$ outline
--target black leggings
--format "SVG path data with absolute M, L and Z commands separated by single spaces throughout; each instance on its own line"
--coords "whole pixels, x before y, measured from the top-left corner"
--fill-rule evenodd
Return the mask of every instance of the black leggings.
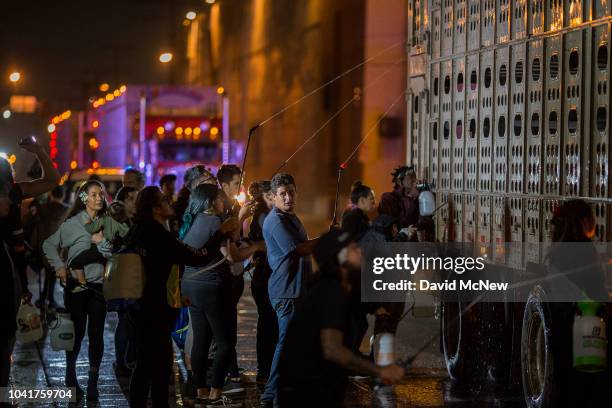
M 78 292 L 65 294 L 65 304 L 70 313 L 74 325 L 75 333 L 75 341 L 73 351 L 66 351 L 67 366 L 71 371 L 76 363 L 87 326 L 89 345 L 88 355 L 90 368 L 99 368 L 101 363 L 104 349 L 104 343 L 103 338 L 106 313 L 106 304 L 101 294 L 102 290 L 102 285 L 92 284 L 88 285 L 95 290 L 85 290 Z
M 226 375 L 230 367 L 234 345 L 232 311 L 233 306 L 231 296 L 231 289 L 229 285 L 225 284 L 219 286 L 196 281 L 183 280 L 183 291 L 190 298 L 191 302 L 189 309 L 194 339 L 193 349 L 191 355 L 192 368 L 194 373 L 194 383 L 197 388 L 206 388 L 206 375 L 208 367 L 208 353 L 213 337 L 217 347 L 213 363 L 211 384 L 212 388 L 221 388 L 224 384 Z
M 131 378 L 130 387 L 130 408 L 146 408 L 149 391 L 151 395 L 152 408 L 168 408 L 169 386 L 170 376 L 172 372 L 173 356 L 170 332 L 162 327 L 155 327 L 151 325 L 136 312 L 132 318 L 135 322 L 136 367 Z

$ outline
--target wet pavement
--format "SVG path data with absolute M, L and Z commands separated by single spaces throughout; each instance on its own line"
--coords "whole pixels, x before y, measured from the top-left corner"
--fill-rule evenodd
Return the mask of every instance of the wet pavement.
M 399 384 L 395 386 L 398 407 L 525 407 L 521 395 L 500 396 L 500 392 L 484 390 L 459 390 L 449 381 L 437 341 L 417 358 L 408 376 Z M 39 343 L 26 345 L 16 344 L 13 359 L 11 382 L 14 387 L 43 388 L 59 387 L 63 385 L 65 365 L 64 352 L 52 351 L 47 337 Z M 244 407 L 259 407 L 259 391 L 255 381 L 256 368 L 255 331 L 257 316 L 256 310 L 247 282 L 244 295 L 239 305 L 239 329 L 237 346 L 239 366 L 245 369 L 243 373 L 245 392 L 240 398 L 233 398 L 242 402 Z M 105 329 L 105 350 L 99 383 L 100 401 L 89 405 L 98 407 L 127 407 L 128 382 L 118 380 L 113 371 L 114 352 L 113 335 L 117 320 L 115 313 L 108 313 Z M 410 355 L 430 338 L 439 332 L 439 321 L 433 317 L 437 312 L 433 307 L 417 307 L 399 324 L 398 333 L 397 357 L 401 358 Z M 374 395 L 371 381 L 351 379 L 346 402 L 348 407 L 371 407 Z M 87 353 L 87 338 L 85 338 L 77 365 L 77 375 L 81 387 L 86 387 L 88 366 Z M 183 397 L 180 386 L 171 385 L 171 407 L 193 406 L 193 402 Z M 180 384 L 186 373 L 181 356 L 177 351 L 175 359 L 174 372 L 175 384 Z M 19 406 L 68 406 L 68 403 L 57 402 L 53 404 L 22 404 Z M 365 337 L 362 351 L 368 348 L 369 332 Z M 37 287 L 31 286 L 31 290 L 36 300 Z M 61 291 L 58 287 L 56 299 L 61 299 Z M 89 406 L 86 402 L 70 406 Z M 32 276 L 31 283 L 38 280 Z

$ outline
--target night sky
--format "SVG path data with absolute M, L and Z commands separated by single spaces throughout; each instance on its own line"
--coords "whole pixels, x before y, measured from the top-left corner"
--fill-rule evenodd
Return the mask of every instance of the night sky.
M 93 95 L 101 82 L 108 82 L 113 88 L 125 83 L 162 83 L 168 79 L 167 66 L 163 66 L 156 60 L 161 51 L 185 46 L 185 29 L 181 24 L 186 11 L 203 6 L 204 1 L 170 0 L 107 0 L 101 1 L 41 0 L 4 0 L 0 17 L 0 70 L 2 77 L 0 83 L 0 103 L 6 104 L 11 93 L 15 91 L 8 80 L 8 74 L 14 70 L 22 71 L 23 78 L 17 91 L 22 94 L 30 94 L 47 100 L 58 109 L 69 108 Z
M 22 151 L 17 145 L 18 138 L 35 134 L 44 145 L 48 142 L 46 127 L 50 118 L 68 109 L 79 110 L 84 108 L 89 97 L 102 95 L 98 90 L 100 83 L 109 83 L 112 90 L 123 84 L 153 84 L 166 83 L 170 78 L 170 69 L 175 69 L 175 77 L 180 80 L 182 56 L 186 40 L 186 29 L 182 24 L 187 10 L 199 11 L 206 5 L 204 0 L 2 0 L 0 14 L 0 107 L 6 107 L 12 94 L 33 95 L 41 102 L 38 114 L 15 114 L 8 120 L 0 118 L 0 152 L 17 155 L 16 169 L 20 180 L 33 160 L 33 156 Z M 170 65 L 163 65 L 158 61 L 159 53 L 172 50 L 175 58 Z M 9 74 L 16 70 L 22 73 L 22 78 L 16 86 L 8 80 Z

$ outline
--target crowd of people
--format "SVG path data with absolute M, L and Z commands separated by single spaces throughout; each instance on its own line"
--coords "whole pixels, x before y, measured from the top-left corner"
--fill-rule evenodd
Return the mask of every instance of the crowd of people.
M 351 202 L 339 224 L 321 238 L 310 239 L 295 210 L 297 203 L 297 185 L 291 174 L 276 174 L 272 179 L 255 181 L 248 187 L 249 200 L 241 206 L 236 198 L 240 192 L 242 173 L 238 166 L 224 163 L 214 176 L 203 164 L 187 169 L 182 187 L 175 196 L 176 175 L 168 174 L 160 178 L 158 186 L 145 186 L 145 176 L 135 168 L 125 169 L 122 186 L 112 198 L 95 175 L 77 187 L 69 200 L 63 186 L 57 186 L 59 176 L 38 144 L 23 146 L 38 155 L 45 176 L 33 182 L 15 183 L 9 162 L 3 160 L 2 193 L 8 208 L 1 214 L 6 248 L 3 259 L 17 273 L 5 277 L 11 289 L 3 299 L 10 299 L 9 316 L 13 316 L 20 302 L 31 301 L 25 270 L 27 264 L 37 273 L 46 272 L 37 307 L 54 309 L 63 304 L 74 324 L 75 346 L 66 353 L 65 386 L 75 388 L 78 399 L 97 400 L 99 371 L 104 350 L 104 327 L 108 311 L 117 312 L 114 370 L 118 376 L 130 377 L 130 405 L 135 407 L 146 406 L 149 395 L 154 406 L 166 406 L 172 359 L 171 335 L 176 328 L 179 309 L 168 302 L 167 287 L 175 266 L 180 265 L 181 302 L 188 315 L 187 337 L 176 345 L 182 348 L 189 373 L 185 392 L 207 406 L 233 406 L 229 395 L 243 391 L 237 357 L 238 303 L 244 291 L 245 269 L 251 277 L 250 289 L 258 310 L 256 349 L 258 368 L 256 380 L 263 388 L 261 406 L 304 404 L 315 396 L 341 403 L 343 370 L 363 371 L 393 382 L 402 376 L 400 367 L 381 368 L 359 355 L 357 348 L 368 326 L 357 296 L 360 255 L 358 241 L 400 239 L 400 230 L 412 235 L 418 216 L 416 177 L 412 168 L 402 167 L 394 173 L 395 191 L 383 196 L 378 217 L 371 223 L 367 215 L 375 210 L 375 192 L 359 182 L 352 187 Z M 113 255 L 127 248 L 136 249 L 141 256 L 146 278 L 141 298 L 112 305 L 103 298 L 104 267 Z M 88 337 L 89 374 L 85 391 L 80 387 L 75 369 L 84 336 Z M 7 384 L 12 336 L 3 341 L 3 384 Z M 54 299 L 56 278 L 63 287 L 63 303 Z M 311 345 L 315 328 L 322 328 L 321 344 Z M 20 211 L 22 200 L 33 197 L 23 218 Z M 313 271 L 311 254 L 319 267 Z M 46 196 L 43 204 L 36 197 Z
M 361 354 L 358 349 L 368 328 L 367 313 L 376 315 L 375 333 L 396 331 L 404 307 L 402 303 L 363 304 L 360 298 L 361 247 L 367 242 L 430 241 L 435 238 L 433 219 L 419 214 L 417 179 L 414 167 L 400 166 L 392 174 L 393 190 L 382 195 L 378 207 L 374 190 L 360 182 L 354 182 L 340 223 L 318 238 L 310 238 L 295 211 L 298 204 L 298 185 L 290 174 L 282 173 L 251 183 L 248 189 L 249 200 L 241 205 L 236 198 L 240 192 L 242 173 L 238 166 L 224 163 L 215 175 L 202 164 L 187 170 L 180 190 L 175 194 L 176 175 L 164 175 L 157 186 L 145 186 L 145 176 L 135 168 L 126 169 L 122 186 L 111 201 L 102 182 L 93 178 L 78 186 L 68 208 L 58 174 L 40 145 L 27 144 L 22 147 L 37 155 L 44 175 L 36 181 L 16 183 L 10 163 L 0 158 L 0 221 L 2 228 L 0 300 L 1 354 L 0 388 L 7 386 L 15 331 L 15 315 L 20 302 L 31 302 L 25 270 L 28 263 L 35 271 L 45 270 L 43 294 L 36 304 L 42 308 L 57 307 L 53 296 L 56 277 L 64 288 L 64 304 L 75 326 L 75 347 L 66 353 L 65 386 L 76 389 L 78 399 L 98 400 L 98 377 L 104 349 L 104 327 L 108 311 L 117 312 L 114 368 L 117 376 L 130 377 L 130 406 L 145 407 L 150 397 L 154 407 L 167 407 L 173 358 L 172 337 L 183 353 L 188 372 L 184 393 L 198 404 L 210 407 L 241 406 L 232 396 L 244 390 L 237 358 L 238 303 L 245 289 L 244 273 L 250 274 L 250 289 L 258 311 L 256 343 L 257 361 L 257 383 L 262 386 L 261 407 L 342 406 L 350 372 L 374 376 L 388 384 L 401 380 L 405 369 L 396 365 L 378 366 L 373 359 Z M 128 249 L 139 254 L 146 279 L 141 297 L 110 305 L 103 295 L 105 264 L 116 254 Z M 81 389 L 76 372 L 77 360 L 85 334 L 88 338 L 89 373 L 86 389 Z M 169 285 L 179 268 L 180 304 L 169 301 Z M 23 218 L 20 209 L 23 200 L 43 195 L 49 197 L 43 205 L 31 205 Z M 177 321 L 187 319 L 187 336 L 176 342 Z

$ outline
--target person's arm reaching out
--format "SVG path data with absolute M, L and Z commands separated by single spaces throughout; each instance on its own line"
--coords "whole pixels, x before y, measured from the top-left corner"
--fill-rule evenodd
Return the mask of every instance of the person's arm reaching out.
M 358 356 L 343 345 L 343 332 L 337 329 L 325 328 L 321 330 L 321 342 L 324 358 L 346 369 L 362 373 L 379 377 L 386 383 L 394 383 L 400 380 L 405 374 L 405 370 L 401 366 L 393 365 L 382 367 L 378 366 L 368 360 Z
M 312 254 L 316 245 L 319 241 L 321 237 L 317 237 L 309 240 L 301 244 L 297 245 L 296 249 L 294 250 L 295 254 L 299 256 L 303 256 Z
M 36 180 L 21 182 L 17 183 L 23 195 L 23 199 L 32 198 L 49 191 L 59 184 L 60 180 L 60 175 L 58 171 L 54 166 L 52 161 L 40 144 L 36 143 L 22 143 L 21 146 L 25 150 L 35 154 L 42 168 L 43 173 L 43 177 Z
M 236 244 L 232 242 L 228 242 L 226 246 L 221 248 L 221 252 L 228 257 L 229 261 L 234 262 L 241 262 L 247 259 L 251 256 L 258 251 L 265 251 L 266 249 L 264 241 L 258 241 L 251 245 L 246 247 L 239 248 Z

